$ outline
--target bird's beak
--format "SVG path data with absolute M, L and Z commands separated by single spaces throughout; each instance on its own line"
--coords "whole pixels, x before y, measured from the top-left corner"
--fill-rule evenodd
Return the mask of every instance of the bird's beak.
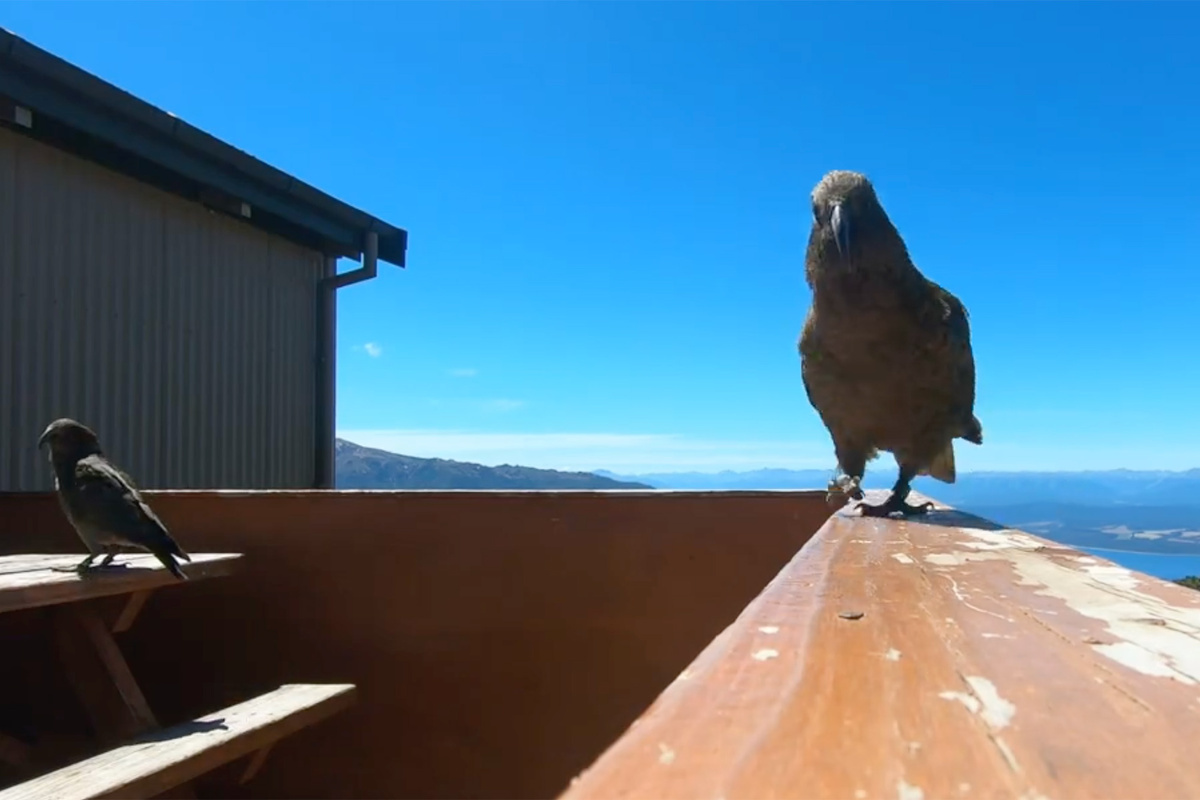
M 834 236 L 834 240 L 840 256 L 844 258 L 848 256 L 849 249 L 850 229 L 848 216 L 843 210 L 842 203 L 836 203 L 833 207 L 831 217 L 831 225 Z
M 39 450 L 47 443 L 50 432 L 47 428 L 39 438 L 38 442 L 38 446 Z

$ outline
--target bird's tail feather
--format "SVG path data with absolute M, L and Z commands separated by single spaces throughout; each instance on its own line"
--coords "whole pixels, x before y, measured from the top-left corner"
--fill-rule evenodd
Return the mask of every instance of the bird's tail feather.
M 184 561 L 190 562 L 191 558 L 189 554 L 184 551 L 169 533 L 162 529 L 155 532 L 157 533 L 155 537 L 163 551 L 172 555 Z
M 156 548 L 150 551 L 167 569 L 174 576 L 180 580 L 188 580 L 187 576 L 183 573 L 171 554 L 164 549 Z
M 983 435 L 981 423 L 976 416 L 972 415 L 970 420 L 967 424 L 964 431 L 960 434 L 960 438 L 977 445 L 982 445 L 983 441 Z
M 928 474 L 935 479 L 952 485 L 956 479 L 956 467 L 953 440 L 949 440 L 945 445 L 941 452 L 933 459 L 928 468 Z
M 190 562 L 191 558 L 182 550 L 172 537 L 160 528 L 141 542 L 142 546 L 151 553 L 179 580 L 188 580 L 175 560 L 175 556 Z

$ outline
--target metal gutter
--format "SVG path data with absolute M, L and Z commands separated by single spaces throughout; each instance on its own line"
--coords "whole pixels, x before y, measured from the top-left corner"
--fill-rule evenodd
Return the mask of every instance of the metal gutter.
M 376 232 L 368 232 L 364 237 L 362 267 L 340 274 L 336 274 L 336 258 L 327 258 L 325 268 L 325 276 L 318 284 L 317 319 L 318 350 L 316 376 L 316 427 L 314 489 L 335 489 L 336 387 L 337 289 L 377 277 L 379 240 Z

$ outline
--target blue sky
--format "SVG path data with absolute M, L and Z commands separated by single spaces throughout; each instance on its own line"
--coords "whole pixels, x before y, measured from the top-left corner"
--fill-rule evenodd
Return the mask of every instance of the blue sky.
M 338 431 L 356 441 L 419 455 L 556 467 L 637 470 L 834 466 L 829 438 L 804 397 L 795 343 L 809 299 L 802 272 L 811 188 L 827 169 L 866 171 L 922 271 L 960 295 L 971 312 L 985 445 L 957 444 L 959 469 L 1186 468 L 1200 465 L 1200 368 L 1196 361 L 1200 287 L 1200 4 L 1192 3 L 333 3 L 28 3 L 5 3 L 3 26 L 322 189 L 410 231 L 409 267 L 340 292 Z

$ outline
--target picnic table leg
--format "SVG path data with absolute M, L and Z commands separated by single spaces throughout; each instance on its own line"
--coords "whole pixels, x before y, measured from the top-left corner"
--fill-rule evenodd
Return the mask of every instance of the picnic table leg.
M 90 603 L 71 603 L 54 608 L 56 640 L 68 679 L 90 720 L 95 733 L 104 747 L 113 747 L 146 731 L 161 728 L 108 627 Z M 195 798 L 194 791 L 190 784 L 184 784 L 163 797 Z
M 123 609 L 114 621 L 111 628 L 112 633 L 125 632 L 130 628 L 154 590 L 141 590 L 129 595 Z

